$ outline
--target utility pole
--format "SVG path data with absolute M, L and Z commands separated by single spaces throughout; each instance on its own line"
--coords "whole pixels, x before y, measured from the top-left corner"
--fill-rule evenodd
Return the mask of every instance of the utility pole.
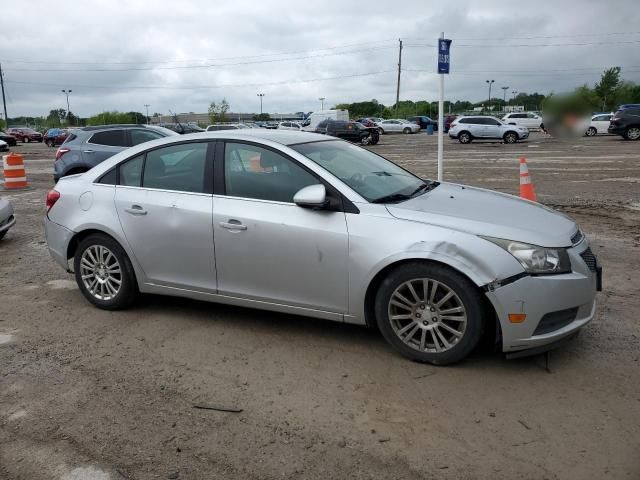
M 503 110 L 506 111 L 506 96 L 507 90 L 511 87 L 507 86 L 502 86 L 501 89 L 503 89 Z
M 402 53 L 403 43 L 401 39 L 399 39 L 399 57 L 398 66 L 397 85 L 396 100 L 395 111 L 395 115 L 397 116 L 399 100 L 400 87 L 401 69 Z
M 147 123 L 148 125 L 150 121 L 149 116 L 149 110 L 150 104 L 144 104 L 144 105 L 146 109 L 146 115 Z
M 491 107 L 491 90 L 492 84 L 496 81 L 494 80 L 486 80 L 486 82 L 489 86 L 489 94 L 488 105 L 488 109 L 492 108 Z
M 512 99 L 515 106 L 515 97 L 518 92 L 514 90 L 515 91 L 511 91 L 512 95 Z
M 69 104 L 69 94 L 73 92 L 72 91 L 71 89 L 67 90 L 63 89 L 61 90 L 64 94 L 65 92 L 67 103 L 67 124 L 69 124 L 69 115 L 70 111 Z
M 3 78 L 4 74 L 3 75 L 1 64 L 0 65 L 0 84 L 2 91 L 2 97 L 4 113 L 5 123 L 6 121 L 6 127 L 8 127 L 8 120 L 6 102 L 4 84 Z
M 257 95 L 260 99 L 260 114 L 264 113 L 263 112 L 263 97 L 266 95 L 263 93 L 258 93 Z
M 319 99 L 321 102 L 321 111 L 324 111 L 324 103 L 325 97 L 319 97 Z

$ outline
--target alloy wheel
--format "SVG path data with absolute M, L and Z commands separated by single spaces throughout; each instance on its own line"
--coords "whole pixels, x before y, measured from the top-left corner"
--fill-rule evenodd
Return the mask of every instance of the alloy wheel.
M 110 300 L 117 296 L 120 290 L 123 281 L 121 266 L 113 252 L 103 245 L 90 245 L 82 254 L 80 262 L 80 271 L 83 284 L 89 293 L 98 300 Z
M 627 138 L 631 140 L 636 140 L 640 139 L 640 127 L 632 127 L 628 129 L 627 134 Z
M 400 340 L 413 349 L 420 352 L 437 353 L 444 352 L 454 347 L 464 336 L 467 325 L 467 315 L 464 305 L 458 295 L 449 287 L 443 283 L 429 278 L 421 278 L 407 281 L 398 286 L 391 296 L 388 305 L 388 318 L 394 332 Z

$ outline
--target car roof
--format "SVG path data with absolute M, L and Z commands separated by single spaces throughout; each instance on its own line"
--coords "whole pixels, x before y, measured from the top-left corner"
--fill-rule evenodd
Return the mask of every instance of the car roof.
M 152 125 L 140 124 L 113 124 L 109 125 L 91 126 L 81 127 L 77 129 L 84 131 L 90 131 L 101 130 L 121 128 L 146 128 L 153 127 Z
M 232 140 L 236 139 L 241 140 L 251 140 L 252 138 L 266 140 L 288 146 L 301 143 L 336 140 L 334 137 L 328 137 L 316 133 L 293 130 L 242 129 L 240 130 L 233 130 L 213 131 L 204 133 L 190 134 L 183 136 L 183 138 L 212 138 L 210 139 L 222 138 Z

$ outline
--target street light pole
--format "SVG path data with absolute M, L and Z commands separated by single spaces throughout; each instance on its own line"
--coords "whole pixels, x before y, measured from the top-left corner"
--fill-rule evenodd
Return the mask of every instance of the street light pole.
M 515 98 L 515 97 L 518 92 L 514 90 L 515 91 L 511 91 L 512 95 L 512 99 L 514 102 Z
M 72 91 L 71 89 L 67 90 L 63 89 L 61 91 L 66 94 L 67 108 L 67 121 L 69 125 L 69 114 L 70 110 L 69 103 L 69 94 L 73 92 Z
M 257 95 L 260 99 L 260 114 L 264 113 L 263 112 L 263 97 L 266 95 L 263 93 L 258 93 Z
M 319 97 L 319 101 L 321 101 L 321 111 L 324 111 L 324 103 L 325 97 Z
M 492 84 L 496 81 L 494 80 L 486 80 L 486 82 L 489 86 L 489 92 L 488 107 L 490 110 L 491 104 L 491 90 Z
M 502 86 L 501 89 L 503 89 L 503 109 L 506 110 L 506 96 L 507 90 L 511 87 L 506 86 Z
M 147 123 L 148 125 L 150 121 L 149 118 L 149 108 L 150 104 L 144 104 L 144 105 L 146 109 L 146 115 Z

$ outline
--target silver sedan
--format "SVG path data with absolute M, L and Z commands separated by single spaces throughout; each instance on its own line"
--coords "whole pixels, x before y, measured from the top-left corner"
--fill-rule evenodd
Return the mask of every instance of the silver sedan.
M 420 130 L 420 126 L 415 123 L 409 121 L 404 119 L 392 119 L 388 120 L 383 120 L 375 124 L 379 129 L 381 134 L 390 133 L 406 133 L 404 134 L 418 133 Z
M 461 185 L 424 180 L 371 152 L 335 138 L 311 133 L 251 129 L 170 137 L 135 146 L 114 156 L 84 174 L 62 178 L 47 197 L 46 232 L 50 254 L 63 267 L 74 274 L 81 293 L 98 308 L 114 310 L 129 307 L 139 293 L 172 295 L 378 327 L 386 340 L 407 358 L 442 365 L 462 360 L 474 350 L 485 332 L 497 332 L 503 352 L 536 352 L 570 338 L 594 316 L 596 291 L 600 283 L 600 269 L 586 238 L 572 220 L 538 204 L 504 194 Z
M 14 212 L 12 206 L 8 200 L 0 198 L 0 240 L 4 237 L 11 227 L 15 226 L 15 222 Z

